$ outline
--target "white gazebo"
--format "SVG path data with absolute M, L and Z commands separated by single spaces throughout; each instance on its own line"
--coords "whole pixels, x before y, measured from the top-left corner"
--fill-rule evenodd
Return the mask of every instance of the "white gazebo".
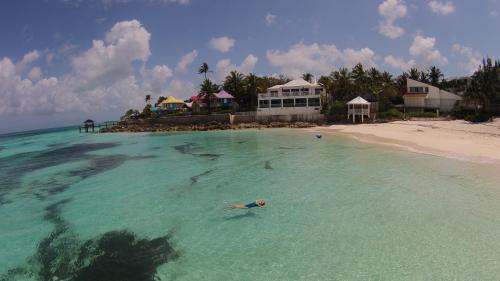
M 361 116 L 361 122 L 364 122 L 364 116 L 366 116 L 370 119 L 370 102 L 366 101 L 366 100 L 359 96 L 354 99 L 350 101 L 347 103 L 348 107 L 348 120 L 352 114 L 353 122 L 354 124 L 357 116 Z

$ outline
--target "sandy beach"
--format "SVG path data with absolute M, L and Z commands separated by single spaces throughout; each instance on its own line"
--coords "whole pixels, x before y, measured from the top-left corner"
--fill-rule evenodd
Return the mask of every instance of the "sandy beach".
M 399 121 L 387 123 L 373 124 L 343 125 L 334 125 L 327 127 L 318 127 L 314 129 L 318 131 L 343 134 L 351 136 L 361 141 L 395 146 L 416 152 L 443 156 L 462 160 L 486 163 L 500 163 L 500 119 L 496 119 L 494 122 L 478 124 L 473 124 L 462 120 L 446 121 Z

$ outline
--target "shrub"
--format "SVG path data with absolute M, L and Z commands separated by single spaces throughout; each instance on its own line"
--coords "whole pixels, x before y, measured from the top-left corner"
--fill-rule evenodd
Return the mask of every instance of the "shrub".
M 403 113 L 398 110 L 394 108 L 391 109 L 380 113 L 379 113 L 378 117 L 381 119 L 403 119 L 404 115 Z
M 464 120 L 475 123 L 487 122 L 490 121 L 493 116 L 491 113 L 484 111 L 480 111 L 478 112 L 473 114 L 469 114 L 465 116 Z
M 437 114 L 434 112 L 409 112 L 405 114 L 407 115 L 405 116 L 410 117 L 420 117 L 429 118 L 433 118 L 437 117 Z

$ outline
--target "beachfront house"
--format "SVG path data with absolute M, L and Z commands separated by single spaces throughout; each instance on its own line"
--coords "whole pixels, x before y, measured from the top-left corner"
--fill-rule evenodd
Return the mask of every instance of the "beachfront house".
M 257 115 L 309 115 L 320 114 L 321 106 L 321 96 L 326 92 L 319 84 L 307 82 L 303 79 L 295 79 L 283 85 L 278 85 L 268 88 L 267 93 L 262 93 L 258 95 L 258 104 Z
M 159 104 L 159 107 L 163 110 L 167 110 L 165 111 L 172 112 L 179 111 L 183 109 L 185 105 L 184 101 L 176 98 L 172 96 L 169 96 Z
M 457 104 L 463 99 L 460 96 L 447 91 L 443 90 L 431 85 L 407 78 L 407 92 L 403 97 L 406 110 L 417 110 L 421 111 L 426 110 L 438 110 L 442 112 L 447 112 L 452 111 L 456 104 Z
M 364 122 L 364 118 L 366 117 L 370 118 L 370 111 L 371 103 L 362 98 L 362 97 L 359 96 L 354 99 L 350 101 L 347 103 L 348 109 L 348 119 L 352 118 L 353 123 L 357 122 L 356 121 L 356 116 L 358 116 L 362 123 Z
M 211 106 L 217 108 L 232 108 L 234 103 L 234 96 L 223 90 L 219 92 L 212 95 Z

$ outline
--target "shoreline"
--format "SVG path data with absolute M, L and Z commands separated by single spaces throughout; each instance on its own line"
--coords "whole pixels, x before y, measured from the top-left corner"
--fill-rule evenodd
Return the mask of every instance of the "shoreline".
M 302 129 L 307 128 L 313 128 L 319 125 L 308 122 L 281 122 L 259 123 L 255 122 L 247 123 L 241 123 L 232 125 L 225 122 L 212 121 L 200 124 L 180 125 L 178 124 L 174 125 L 157 123 L 155 124 L 149 124 L 143 123 L 139 124 L 135 123 L 132 124 L 122 123 L 117 126 L 108 128 L 104 128 L 99 131 L 101 133 L 118 133 L 127 132 L 131 133 L 154 132 L 173 132 L 196 131 L 210 131 L 253 129 L 276 128 L 298 128 Z
M 481 124 L 473 124 L 463 121 L 398 121 L 387 123 L 348 125 L 342 125 L 320 126 L 314 128 L 304 129 L 313 132 L 318 132 L 341 135 L 350 137 L 362 142 L 395 147 L 397 148 L 416 153 L 438 156 L 463 161 L 486 164 L 500 164 L 500 119 L 496 119 L 494 122 Z

